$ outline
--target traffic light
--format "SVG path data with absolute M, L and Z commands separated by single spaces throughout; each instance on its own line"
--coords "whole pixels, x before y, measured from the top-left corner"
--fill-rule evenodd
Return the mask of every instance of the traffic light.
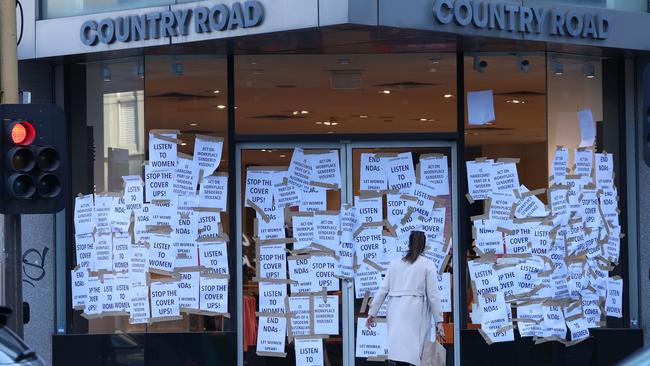
M 51 104 L 0 104 L 0 116 L 2 120 L 2 148 L 4 155 L 1 164 L 3 175 L 0 185 L 0 214 L 33 214 L 56 213 L 65 207 L 68 189 L 67 136 L 68 131 L 64 113 L 58 106 Z

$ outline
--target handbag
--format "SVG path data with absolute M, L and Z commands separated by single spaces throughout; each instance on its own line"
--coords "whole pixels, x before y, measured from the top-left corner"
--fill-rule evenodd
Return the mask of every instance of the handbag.
M 425 343 L 421 361 L 420 366 L 439 366 L 446 365 L 446 349 L 438 342 L 425 341 Z

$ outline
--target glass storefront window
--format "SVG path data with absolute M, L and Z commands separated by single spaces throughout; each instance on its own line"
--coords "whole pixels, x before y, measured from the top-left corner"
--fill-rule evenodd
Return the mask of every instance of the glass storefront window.
M 241 134 L 267 134 L 279 131 L 289 134 L 349 134 L 397 132 L 412 133 L 452 132 L 456 130 L 456 112 L 455 97 L 456 91 L 455 54 L 422 54 L 286 55 L 248 55 L 235 57 L 236 99 L 236 133 Z
M 647 12 L 648 10 L 648 2 L 645 0 L 567 0 L 543 0 L 546 2 L 554 2 L 561 3 L 564 5 L 579 5 L 591 7 L 598 7 L 611 9 L 628 11 Z
M 215 174 L 222 174 L 228 171 L 226 103 L 228 92 L 226 82 L 226 58 L 220 55 L 174 55 L 170 56 L 148 56 L 143 58 L 114 59 L 109 61 L 90 63 L 86 65 L 86 98 L 88 127 L 95 145 L 96 153 L 93 169 L 93 185 L 83 188 L 83 193 L 118 194 L 124 190 L 123 176 L 134 175 L 144 178 L 144 165 L 148 158 L 149 130 L 179 130 L 177 150 L 179 154 L 193 155 L 195 138 L 199 135 L 223 139 L 221 159 Z M 130 325 L 128 316 L 113 314 L 89 319 L 86 332 L 93 334 L 124 332 L 172 332 L 225 330 L 228 319 L 222 316 L 200 315 L 197 311 L 181 312 L 183 319 L 142 325 Z M 228 235 L 230 218 L 227 214 L 217 213 L 220 218 L 220 234 Z M 170 279 L 168 275 L 149 273 L 149 280 L 153 281 Z M 235 273 L 234 268 L 229 269 L 229 273 Z
M 173 4 L 176 0 L 131 0 L 127 1 L 119 0 L 81 0 L 77 1 L 65 0 L 39 0 L 40 6 L 40 15 L 41 19 L 47 19 L 76 16 L 88 14 L 141 8 Z

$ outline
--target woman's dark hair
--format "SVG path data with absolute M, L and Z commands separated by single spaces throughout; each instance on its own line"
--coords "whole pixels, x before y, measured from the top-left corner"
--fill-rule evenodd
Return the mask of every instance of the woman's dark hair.
M 410 263 L 414 263 L 418 258 L 424 251 L 426 246 L 426 238 L 424 232 L 420 231 L 411 231 L 409 239 L 409 248 L 406 255 L 404 256 L 403 260 Z

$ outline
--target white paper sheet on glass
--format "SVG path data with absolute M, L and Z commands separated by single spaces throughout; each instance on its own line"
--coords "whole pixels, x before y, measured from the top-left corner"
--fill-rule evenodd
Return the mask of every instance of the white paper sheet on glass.
M 468 119 L 469 125 L 483 125 L 495 120 L 493 90 L 483 90 L 481 91 L 471 91 L 467 93 Z

